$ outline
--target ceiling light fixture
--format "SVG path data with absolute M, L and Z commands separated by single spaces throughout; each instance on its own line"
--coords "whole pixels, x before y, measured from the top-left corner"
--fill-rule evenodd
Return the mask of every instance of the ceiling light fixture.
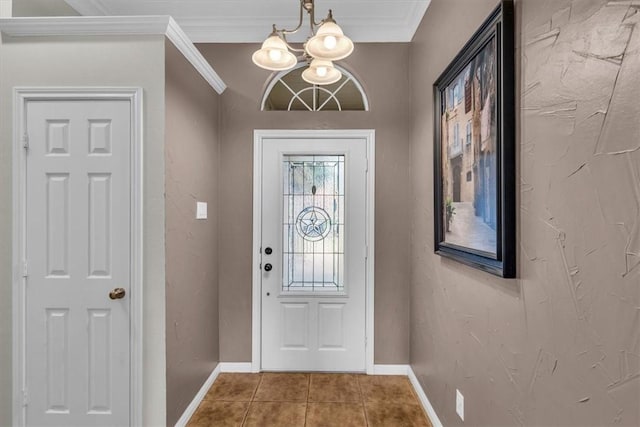
M 264 42 L 261 48 L 253 54 L 252 59 L 256 65 L 267 70 L 278 71 L 289 70 L 297 64 L 298 58 L 292 52 L 298 53 L 310 66 L 302 74 L 303 79 L 309 83 L 319 85 L 328 85 L 339 81 L 343 74 L 333 66 L 333 62 L 346 58 L 353 52 L 354 44 L 344 33 L 334 19 L 330 9 L 327 18 L 319 22 L 315 22 L 315 7 L 314 0 L 300 0 L 300 16 L 298 25 L 294 30 L 278 29 L 274 23 L 272 32 Z M 310 34 L 302 49 L 294 48 L 287 42 L 286 37 L 299 31 L 303 25 L 305 10 L 309 16 L 310 28 Z

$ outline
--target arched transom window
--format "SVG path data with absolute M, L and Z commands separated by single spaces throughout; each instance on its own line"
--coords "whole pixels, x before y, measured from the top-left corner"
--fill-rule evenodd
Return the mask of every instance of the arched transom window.
M 338 65 L 334 65 L 342 74 L 342 79 L 331 85 L 320 86 L 310 84 L 302 79 L 302 73 L 307 66 L 306 62 L 300 62 L 292 69 L 275 74 L 268 84 L 264 94 L 261 107 L 261 111 L 369 111 L 368 100 L 360 82 L 348 71 Z

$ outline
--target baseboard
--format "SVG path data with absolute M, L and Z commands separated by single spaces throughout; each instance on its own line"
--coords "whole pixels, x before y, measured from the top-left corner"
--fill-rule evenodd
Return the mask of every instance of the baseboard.
M 252 362 L 242 362 L 238 363 L 230 362 L 222 362 L 218 365 L 221 367 L 221 372 L 226 373 L 249 373 L 253 372 L 252 367 Z
M 403 365 L 381 364 L 375 364 L 373 371 L 373 375 L 401 375 L 406 376 L 408 372 L 408 369 L 410 369 L 409 365 Z
M 221 363 L 219 363 L 204 383 L 194 398 L 175 425 L 177 427 L 185 427 L 193 415 L 204 398 L 221 371 Z
M 410 381 L 418 397 L 430 420 L 433 426 L 434 427 L 443 427 L 443 425 L 439 419 L 435 411 L 422 387 L 417 378 L 413 370 L 410 366 L 407 366 L 407 374 Z
M 374 365 L 373 375 L 403 375 L 408 377 L 419 399 L 433 426 L 434 427 L 441 427 L 443 426 L 417 378 L 410 365 L 386 365 L 383 364 L 379 365 Z

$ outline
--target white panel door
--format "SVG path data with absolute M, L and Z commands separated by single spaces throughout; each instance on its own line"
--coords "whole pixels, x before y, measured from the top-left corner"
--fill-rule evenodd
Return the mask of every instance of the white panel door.
M 261 358 L 263 370 L 286 371 L 365 371 L 366 244 L 367 144 L 365 139 L 265 139 L 263 143 L 262 178 L 261 300 L 262 304 Z
M 130 169 L 131 137 L 131 103 L 127 101 L 57 101 L 30 101 L 27 105 L 27 130 L 29 137 L 29 150 L 26 157 L 26 251 L 29 272 L 26 282 L 26 385 L 28 397 L 26 424 L 49 426 L 129 426 L 130 366 L 130 312 L 128 291 L 131 283 L 130 263 L 131 203 Z M 125 295 L 109 294 L 116 288 L 123 288 Z

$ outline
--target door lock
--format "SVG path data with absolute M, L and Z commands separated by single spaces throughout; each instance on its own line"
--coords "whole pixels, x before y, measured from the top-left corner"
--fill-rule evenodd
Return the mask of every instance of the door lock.
M 267 255 L 271 255 L 273 251 L 271 247 L 267 247 L 266 249 L 265 247 L 265 254 Z
M 109 294 L 110 299 L 114 300 L 119 299 L 123 299 L 126 294 L 126 293 L 125 289 L 121 288 L 114 288 Z
M 268 272 L 272 270 L 272 264 L 268 263 L 264 265 L 264 270 Z

